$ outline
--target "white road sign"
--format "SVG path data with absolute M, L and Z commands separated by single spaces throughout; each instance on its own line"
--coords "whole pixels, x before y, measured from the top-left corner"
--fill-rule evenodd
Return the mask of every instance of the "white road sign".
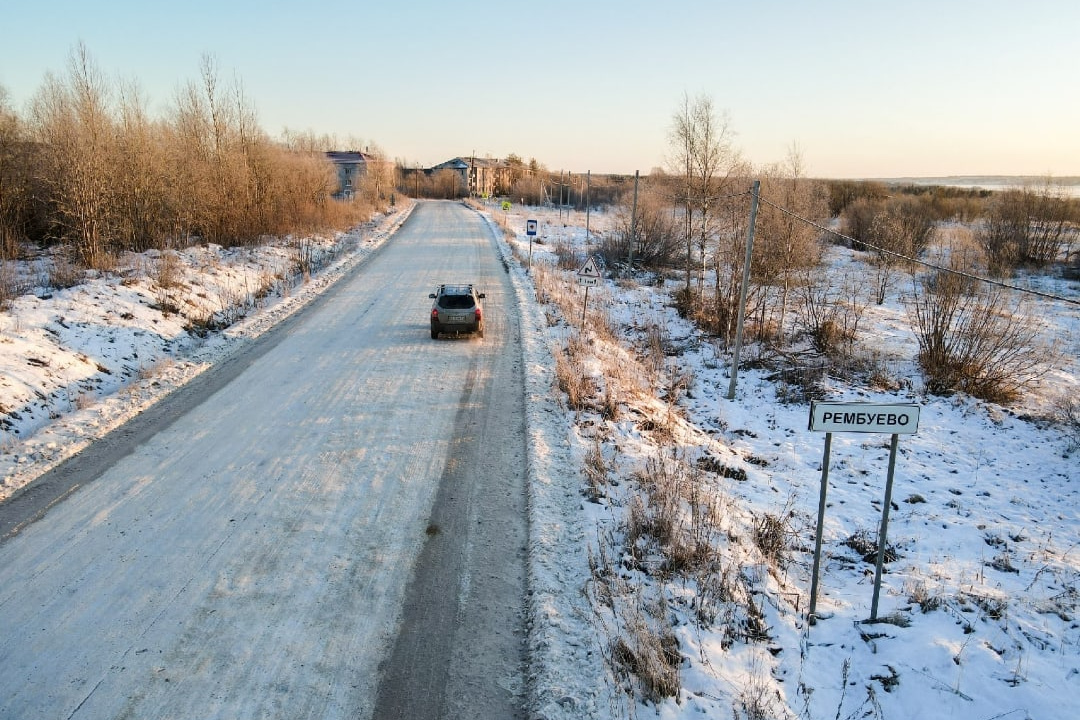
M 598 279 L 602 277 L 594 258 L 590 257 L 576 274 L 583 278 L 594 278 Z
M 905 434 L 915 434 L 918 428 L 920 406 L 904 404 L 837 403 L 811 403 L 809 430 L 813 431 L 828 432 L 851 432 Z
M 526 231 L 528 236 L 535 236 L 537 233 L 537 220 L 533 219 L 529 219 L 526 223 Z

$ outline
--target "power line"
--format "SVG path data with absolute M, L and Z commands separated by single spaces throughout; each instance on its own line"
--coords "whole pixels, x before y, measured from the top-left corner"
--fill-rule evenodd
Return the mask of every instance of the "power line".
M 801 216 L 790 210 L 770 201 L 759 193 L 758 197 L 759 201 L 780 211 L 825 233 L 833 235 L 854 244 L 862 245 L 877 252 L 888 255 L 938 271 L 948 273 L 971 280 L 1001 287 L 1005 289 L 1037 296 L 1043 298 L 1075 305 L 1080 305 L 1080 300 L 1061 296 L 1012 284 L 943 266 L 880 247 L 864 241 L 855 239 Z
M 724 195 L 708 196 L 704 197 L 700 196 L 687 196 L 668 193 L 661 193 L 654 190 L 650 193 L 667 199 L 679 201 L 685 203 L 706 201 L 710 202 L 734 198 L 750 194 L 750 191 L 746 190 Z

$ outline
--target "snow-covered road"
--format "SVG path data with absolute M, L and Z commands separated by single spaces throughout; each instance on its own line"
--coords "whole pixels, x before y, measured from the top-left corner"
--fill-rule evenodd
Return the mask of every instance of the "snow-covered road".
M 81 488 L 0 547 L 0 716 L 15 718 L 366 718 L 374 714 L 382 662 L 393 698 L 409 694 L 410 673 L 395 671 L 391 657 L 410 663 L 412 679 L 424 678 L 423 708 L 408 708 L 409 717 L 438 717 L 461 705 L 464 687 L 495 717 L 512 717 L 520 706 L 525 562 L 525 451 L 522 368 L 515 296 L 483 219 L 455 203 L 424 203 L 389 244 L 311 306 L 253 345 L 254 356 L 230 360 L 235 377 L 223 384 L 201 379 L 190 388 L 175 417 L 159 418 L 161 430 Z M 427 330 L 428 293 L 437 282 L 477 282 L 487 294 L 486 338 L 432 341 Z M 408 648 L 441 629 L 440 652 L 415 653 Z M 425 567 L 451 568 L 435 581 Z

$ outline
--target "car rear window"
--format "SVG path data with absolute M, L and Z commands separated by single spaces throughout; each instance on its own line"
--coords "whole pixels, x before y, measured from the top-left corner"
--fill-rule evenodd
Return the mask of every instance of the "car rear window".
M 439 302 L 440 306 L 447 309 L 466 309 L 474 307 L 474 298 L 470 295 L 443 295 Z

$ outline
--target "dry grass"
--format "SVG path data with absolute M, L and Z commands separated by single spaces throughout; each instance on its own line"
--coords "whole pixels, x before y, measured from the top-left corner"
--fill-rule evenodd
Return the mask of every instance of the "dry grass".
M 631 678 L 636 679 L 636 684 L 644 698 L 655 703 L 667 698 L 676 696 L 681 687 L 680 669 L 681 661 L 677 639 L 665 619 L 666 609 L 663 600 L 647 601 L 638 593 L 621 606 L 622 630 L 612 643 L 611 652 L 611 662 L 617 673 L 632 687 Z
M 598 437 L 584 458 L 584 470 L 587 486 L 587 496 L 593 500 L 598 500 L 606 495 L 606 488 L 609 483 L 609 465 L 604 456 L 604 449 Z
M 586 332 L 579 332 L 584 294 L 549 267 L 537 265 L 532 274 L 538 298 L 545 303 L 550 323 L 567 338 L 555 348 L 557 384 L 592 444 L 582 456 L 583 494 L 595 502 L 610 504 L 617 522 L 606 529 L 599 528 L 596 547 L 589 547 L 592 578 L 587 590 L 599 622 L 608 628 L 607 660 L 626 693 L 651 702 L 678 695 L 680 659 L 671 624 L 670 600 L 643 601 L 642 594 L 670 584 L 694 591 L 683 597 L 684 607 L 701 626 L 722 626 L 722 642 L 727 648 L 737 642 L 762 642 L 770 637 L 769 624 L 753 590 L 769 572 L 784 567 L 793 535 L 787 514 L 768 515 L 756 520 L 738 512 L 723 487 L 736 472 L 710 473 L 710 463 L 698 463 L 700 437 L 684 426 L 680 401 L 693 388 L 693 373 L 680 368 L 662 325 L 647 327 L 636 348 L 622 346 L 601 292 L 590 294 Z M 617 451 L 615 420 L 647 433 L 656 453 L 629 472 L 629 483 L 620 483 L 612 454 Z M 766 696 L 741 698 L 743 716 L 769 706 Z M 753 538 L 754 545 L 739 543 L 739 535 Z
M 567 407 L 578 412 L 589 408 L 588 399 L 597 393 L 596 383 L 587 373 L 585 362 L 587 355 L 584 351 L 582 342 L 578 339 L 571 337 L 562 351 L 556 354 L 556 376 L 559 388 L 565 395 Z
M 82 283 L 86 275 L 86 267 L 73 259 L 68 253 L 61 252 L 53 255 L 48 261 L 45 273 L 44 286 L 56 289 L 61 289 L 73 287 Z

